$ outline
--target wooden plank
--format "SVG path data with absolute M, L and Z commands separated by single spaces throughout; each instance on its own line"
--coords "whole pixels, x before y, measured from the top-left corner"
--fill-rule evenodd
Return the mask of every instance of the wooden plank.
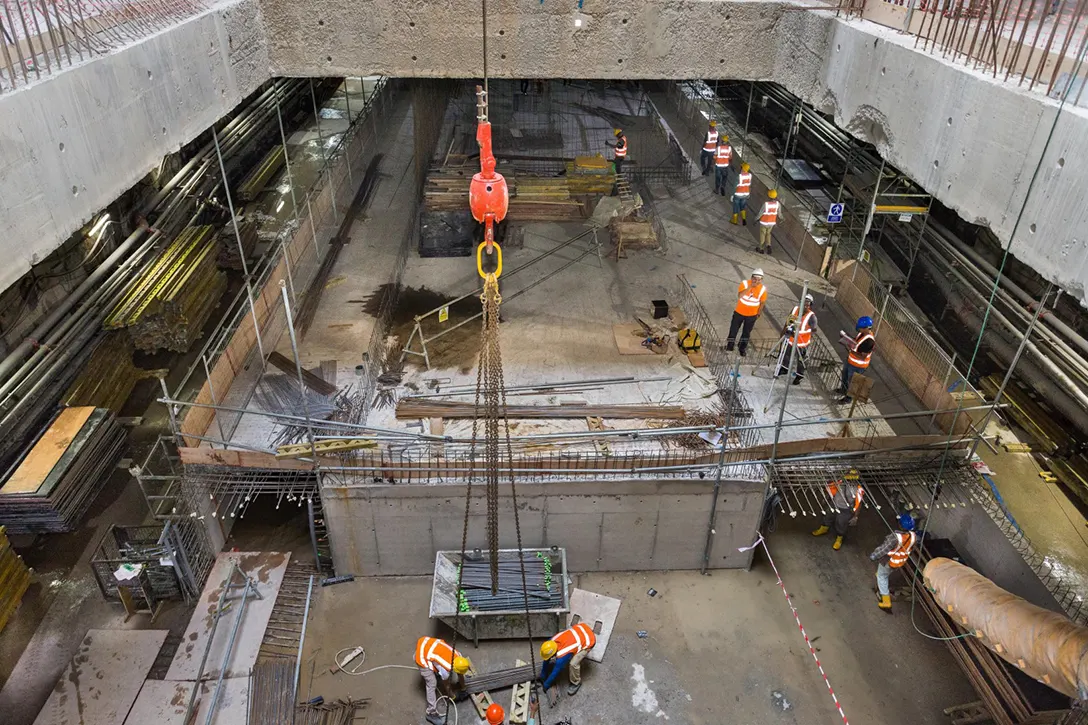
M 313 470 L 313 463 L 296 460 L 277 460 L 274 454 L 248 451 L 213 449 L 209 447 L 179 447 L 179 455 L 182 462 L 186 464 L 231 466 L 251 468 Z M 337 465 L 330 460 L 327 465 Z
M 505 410 L 507 418 L 528 419 L 571 419 L 592 416 L 611 419 L 681 419 L 687 414 L 683 406 L 633 405 L 575 405 L 508 405 Z M 450 419 L 475 418 L 477 411 L 474 403 L 406 398 L 397 402 L 396 415 L 397 419 L 409 419 L 439 417 Z
M 8 495 L 32 493 L 37 491 L 93 413 L 96 408 L 88 406 L 65 408 L 45 432 L 16 470 L 0 489 L 0 495 Z
M 303 383 L 310 389 L 323 395 L 331 395 L 337 392 L 336 386 L 327 382 L 308 370 L 302 368 L 302 375 Z M 297 376 L 296 364 L 277 351 L 273 351 L 268 357 L 268 362 L 288 375 Z
M 645 335 L 641 326 L 636 323 L 615 323 L 613 327 L 613 333 L 617 349 L 620 355 L 655 355 L 650 349 L 642 345 Z

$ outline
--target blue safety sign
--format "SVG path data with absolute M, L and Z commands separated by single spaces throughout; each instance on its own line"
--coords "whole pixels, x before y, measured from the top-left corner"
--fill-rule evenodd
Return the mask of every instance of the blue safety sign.
M 841 203 L 834 203 L 830 205 L 827 217 L 827 223 L 839 223 L 842 221 L 844 205 Z

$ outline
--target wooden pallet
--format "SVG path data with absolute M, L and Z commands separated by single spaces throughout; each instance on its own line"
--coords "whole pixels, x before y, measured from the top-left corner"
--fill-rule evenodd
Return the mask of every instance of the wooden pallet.
M 507 720 L 510 725 L 526 725 L 528 718 L 530 702 L 531 681 L 528 681 L 514 685 L 512 693 L 510 707 L 507 713 Z M 518 659 L 515 664 L 520 667 L 527 664 L 522 660 Z

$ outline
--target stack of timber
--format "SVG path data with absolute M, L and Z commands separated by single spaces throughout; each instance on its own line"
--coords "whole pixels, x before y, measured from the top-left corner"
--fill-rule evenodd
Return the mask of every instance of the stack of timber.
M 575 419 L 591 416 L 609 419 L 681 419 L 686 415 L 685 408 L 677 406 L 633 405 L 508 405 L 505 410 L 507 417 L 515 419 Z M 404 398 L 397 402 L 396 419 L 438 418 L 459 419 L 476 417 L 476 408 L 473 403 L 433 400 L 421 398 Z
M 542 177 L 522 174 L 517 177 L 506 176 L 510 198 L 509 210 L 507 218 L 514 221 L 562 221 L 583 219 L 586 215 L 586 206 L 581 200 L 571 197 L 573 193 L 567 177 Z M 431 171 L 428 175 L 424 189 L 424 209 L 431 212 L 446 211 L 463 211 L 467 206 L 471 175 L 468 171 L 439 168 Z
M 18 554 L 13 550 L 7 537 L 5 527 L 0 526 L 0 631 L 2 631 L 11 615 L 17 607 L 30 582 L 30 570 Z
M 271 149 L 240 183 L 238 187 L 238 196 L 241 201 L 246 202 L 253 201 L 262 193 L 284 164 L 284 146 L 276 145 Z
M 133 364 L 133 342 L 123 333 L 109 332 L 102 337 L 87 362 L 62 398 L 62 404 L 69 406 L 87 406 L 108 409 L 117 414 L 128 399 L 137 382 L 148 375 L 147 371 L 142 370 Z
M 582 195 L 611 193 L 615 180 L 615 175 L 613 165 L 601 155 L 591 156 L 579 156 L 572 162 L 568 162 L 566 166 L 568 186 L 570 193 Z
M 185 228 L 141 274 L 129 291 L 105 320 L 106 329 L 128 328 L 136 349 L 151 353 L 161 349 L 184 353 L 200 335 L 203 327 L 225 290 L 226 277 L 216 266 L 219 242 L 213 228 L 207 225 Z
M 52 533 L 70 531 L 76 527 L 105 484 L 120 458 L 126 435 L 109 410 L 86 406 L 66 408 L 53 420 L 26 454 L 10 468 L 0 488 L 0 520 L 11 533 Z
M 253 258 L 259 237 L 257 220 L 239 217 L 238 223 L 238 238 L 234 235 L 232 226 L 228 224 L 224 231 L 226 237 L 220 239 L 217 261 L 219 268 L 241 271 L 244 269 L 243 262 L 243 255 L 247 262 Z M 242 248 L 240 253 L 238 243 L 239 236 L 241 240 Z

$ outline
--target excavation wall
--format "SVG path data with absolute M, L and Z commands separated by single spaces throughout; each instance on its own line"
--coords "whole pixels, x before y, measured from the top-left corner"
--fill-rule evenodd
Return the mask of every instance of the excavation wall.
M 712 480 L 698 481 L 523 483 L 518 486 L 518 507 L 523 547 L 561 546 L 566 548 L 571 571 L 603 571 L 691 569 L 701 568 L 713 493 Z M 432 575 L 437 550 L 460 550 L 465 508 L 465 488 L 460 485 L 423 485 L 331 486 L 327 477 L 322 497 L 336 571 L 361 575 Z M 719 496 L 709 566 L 713 568 L 744 568 L 750 564 L 750 553 L 737 550 L 752 543 L 761 516 L 764 491 L 762 483 L 724 482 Z M 469 524 L 468 548 L 486 548 L 486 503 L 480 486 L 474 488 Z M 500 502 L 500 548 L 517 546 L 513 510 L 506 486 Z

